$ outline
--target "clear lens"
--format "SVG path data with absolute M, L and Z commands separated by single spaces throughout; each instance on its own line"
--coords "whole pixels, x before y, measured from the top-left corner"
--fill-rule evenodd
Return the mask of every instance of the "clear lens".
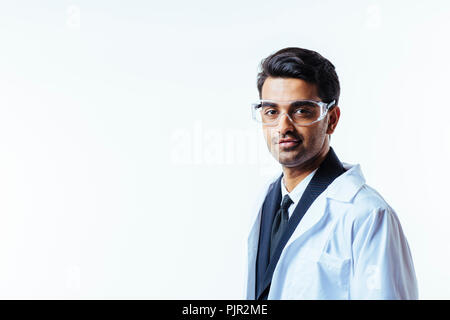
M 288 116 L 294 124 L 301 126 L 305 126 L 313 123 L 319 121 L 326 112 L 326 105 L 318 102 L 307 100 L 301 100 L 290 103 L 288 111 Z M 265 125 L 277 125 L 280 117 L 283 113 L 277 103 L 262 100 L 257 103 L 253 104 L 253 117 L 256 121 Z

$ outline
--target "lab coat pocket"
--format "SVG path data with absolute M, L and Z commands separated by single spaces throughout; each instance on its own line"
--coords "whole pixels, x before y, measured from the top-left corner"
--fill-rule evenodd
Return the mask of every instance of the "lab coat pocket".
M 329 254 L 323 251 L 318 261 L 318 266 L 320 274 L 319 276 L 320 282 L 320 287 L 325 291 L 323 294 L 328 297 L 325 299 L 347 299 L 349 290 L 350 263 L 350 259 L 344 259 Z
M 325 252 L 310 252 L 306 254 L 299 255 L 293 259 L 288 272 L 286 273 L 284 298 L 289 299 L 347 299 L 348 297 L 350 266 L 350 259 L 343 259 Z

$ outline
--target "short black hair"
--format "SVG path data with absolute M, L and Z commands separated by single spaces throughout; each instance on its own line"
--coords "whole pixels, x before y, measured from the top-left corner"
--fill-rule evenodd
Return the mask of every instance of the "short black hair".
M 257 80 L 257 86 L 259 93 L 261 99 L 262 89 L 263 85 L 267 77 L 295 78 L 300 79 L 317 86 L 319 98 L 324 102 L 328 103 L 334 100 L 338 103 L 340 92 L 340 86 L 338 77 L 336 73 L 334 65 L 328 60 L 318 53 L 311 50 L 295 47 L 287 47 L 276 52 L 270 55 L 266 58 L 262 60 L 260 66 L 261 70 L 258 75 Z

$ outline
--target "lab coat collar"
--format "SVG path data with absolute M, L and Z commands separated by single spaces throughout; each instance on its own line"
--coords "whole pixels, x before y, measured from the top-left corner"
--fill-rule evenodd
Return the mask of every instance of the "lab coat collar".
M 326 197 L 329 198 L 344 202 L 351 202 L 353 198 L 366 181 L 359 164 L 354 165 L 342 162 L 343 166 L 346 171 L 332 182 L 328 188 L 326 192 Z
M 285 247 L 287 247 L 301 236 L 304 234 L 320 221 L 325 215 L 325 209 L 327 202 L 319 200 L 323 197 L 343 202 L 351 202 L 356 194 L 365 183 L 365 179 L 363 175 L 359 164 L 353 165 L 342 162 L 343 167 L 346 171 L 336 178 L 311 206 L 311 207 L 302 219 L 302 223 L 298 225 L 298 226 L 287 242 Z M 310 214 L 314 212 L 317 214 Z

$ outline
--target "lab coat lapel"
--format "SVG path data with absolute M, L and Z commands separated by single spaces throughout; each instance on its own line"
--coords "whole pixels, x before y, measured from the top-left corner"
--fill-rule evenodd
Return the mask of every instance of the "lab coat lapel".
M 262 288 L 259 290 L 257 299 L 271 283 L 272 276 L 280 256 L 288 241 L 296 230 L 296 239 L 318 222 L 323 215 L 323 211 L 315 215 L 311 215 L 300 224 L 300 221 L 307 212 L 310 207 L 316 199 L 328 186 L 336 178 L 345 171 L 341 163 L 337 157 L 333 149 L 330 146 L 330 149 L 324 161 L 323 161 L 308 185 L 305 190 L 288 223 L 288 227 L 286 231 L 283 235 L 274 253 L 274 255 L 268 266 L 265 274 Z
M 287 246 L 306 232 L 319 222 L 324 217 L 326 202 L 326 195 L 324 192 L 333 182 L 336 178 L 345 172 L 345 169 L 332 148 L 330 146 L 330 152 L 326 158 L 306 189 L 292 216 L 302 222 L 296 224 L 295 228 L 287 240 L 285 247 Z M 306 203 L 310 203 L 310 205 L 304 213 L 303 207 L 304 207 Z M 295 216 L 297 211 L 299 213 Z M 304 196 L 307 199 L 303 199 Z
M 247 299 L 255 299 L 256 276 L 258 259 L 258 251 L 261 234 L 261 228 L 264 228 L 262 221 L 263 215 L 263 210 L 275 210 L 276 201 L 280 201 L 275 194 L 275 190 L 279 190 L 281 185 L 279 185 L 282 176 L 279 176 L 276 180 L 271 182 L 270 185 L 266 186 L 261 194 L 259 201 L 257 203 L 258 212 L 255 219 L 248 238 L 248 260 Z M 265 261 L 264 270 L 266 269 L 268 262 L 268 257 L 264 257 L 258 261 L 261 265 L 261 261 Z
M 259 236 L 259 240 L 258 251 L 256 261 L 256 292 L 258 297 L 262 291 L 265 277 L 269 263 L 270 258 L 269 255 L 270 239 L 272 223 L 274 217 L 280 205 L 281 199 L 281 183 L 282 175 L 280 175 L 278 179 L 272 184 L 268 191 L 267 196 L 262 206 L 261 221 L 261 226 Z

